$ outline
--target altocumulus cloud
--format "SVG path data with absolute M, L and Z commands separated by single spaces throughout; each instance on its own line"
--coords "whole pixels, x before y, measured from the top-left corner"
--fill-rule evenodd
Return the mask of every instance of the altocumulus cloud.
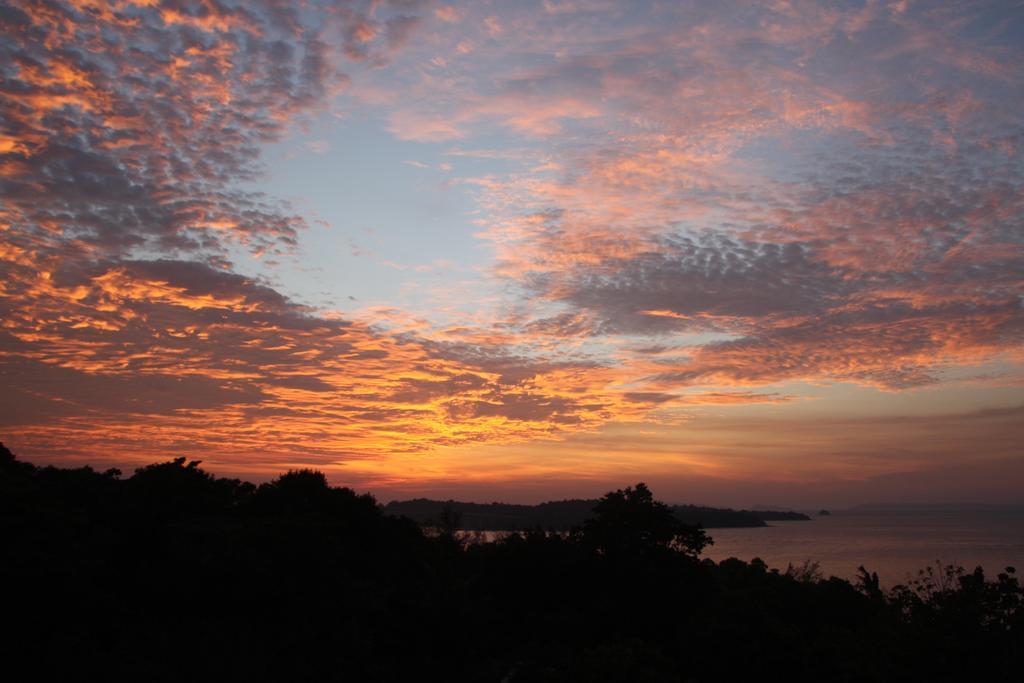
M 567 365 L 475 345 L 473 353 L 411 337 L 388 335 L 364 323 L 322 318 L 261 282 L 233 273 L 226 258 L 230 248 L 285 252 L 293 250 L 304 222 L 284 204 L 236 186 L 260 173 L 259 146 L 279 138 L 290 124 L 348 85 L 347 70 L 381 66 L 416 34 L 416 3 L 314 3 L 300 8 L 281 2 L 197 3 L 128 2 L 113 3 L 12 2 L 0 11 L 3 133 L 0 139 L 0 270 L 0 364 L 5 378 L 3 426 L 28 453 L 95 456 L 106 451 L 147 459 L 174 449 L 204 450 L 213 458 L 245 453 L 248 463 L 364 458 L 479 440 L 524 439 L 601 422 L 614 398 L 581 400 L 566 387 Z M 604 382 L 597 379 L 586 387 L 598 391 Z
M 842 381 L 896 390 L 942 381 L 943 370 L 999 357 L 1019 366 L 1024 335 L 1024 171 L 1021 160 L 1024 96 L 1019 17 L 1002 2 L 918 8 L 908 3 L 814 3 L 588 6 L 459 7 L 437 13 L 407 1 L 333 3 L 23 2 L 0 8 L 0 193 L 0 361 L 5 379 L 3 426 L 29 452 L 81 454 L 126 448 L 141 459 L 180 447 L 261 466 L 372 460 L 450 445 L 556 437 L 616 420 L 649 420 L 685 406 L 788 402 L 793 395 L 755 387 L 791 381 Z M 296 253 L 305 221 L 286 203 L 239 187 L 261 173 L 260 149 L 343 91 L 355 106 L 379 107 L 396 138 L 424 141 L 460 140 L 451 154 L 488 156 L 471 145 L 475 136 L 513 141 L 496 153 L 514 169 L 458 179 L 479 201 L 479 236 L 495 249 L 489 274 L 509 294 L 495 315 L 446 330 L 387 331 L 373 321 L 328 318 L 231 269 L 230 252 Z M 365 97 L 352 84 L 356 74 L 371 87 Z

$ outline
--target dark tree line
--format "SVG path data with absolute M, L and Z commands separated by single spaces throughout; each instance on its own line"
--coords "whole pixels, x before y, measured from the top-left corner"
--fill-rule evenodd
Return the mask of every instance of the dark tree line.
M 1024 665 L 1022 590 L 1011 568 L 994 578 L 953 568 L 922 573 L 916 581 L 886 592 L 866 569 L 857 582 L 821 578 L 812 566 L 780 573 L 760 562 L 700 560 L 700 552 L 710 540 L 703 530 L 683 523 L 642 484 L 608 494 L 596 504 L 588 521 L 567 534 L 533 530 L 491 543 L 467 543 L 449 529 L 427 535 L 411 519 L 384 515 L 372 497 L 329 485 L 321 472 L 296 470 L 260 486 L 212 476 L 183 457 L 139 469 L 129 478 L 114 470 L 40 468 L 18 460 L 0 445 L 0 566 L 6 636 L 1 640 L 6 671 L 28 670 L 19 680 L 513 681 L 908 681 L 1018 680 Z

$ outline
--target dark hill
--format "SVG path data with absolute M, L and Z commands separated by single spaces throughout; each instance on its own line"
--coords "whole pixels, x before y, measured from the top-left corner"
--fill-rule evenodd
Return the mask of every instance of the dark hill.
M 331 485 L 322 472 L 294 469 L 260 485 L 217 477 L 181 456 L 136 469 L 134 473 L 40 467 L 18 460 L 0 444 L 0 583 L 6 632 L 0 650 L 6 670 L 26 672 L 10 680 L 51 681 L 85 680 L 172 683 L 184 680 L 279 682 L 509 681 L 513 683 L 785 680 L 789 683 L 919 681 L 1018 681 L 1024 649 L 1024 593 L 1012 567 L 994 577 L 957 567 L 930 567 L 907 584 L 883 591 L 877 575 L 861 567 L 856 583 L 821 576 L 813 562 L 780 572 L 761 561 L 700 559 L 711 537 L 675 518 L 682 512 L 713 524 L 705 508 L 670 507 L 656 500 L 645 484 L 609 492 L 600 501 L 568 501 L 538 506 L 478 506 L 510 513 L 532 511 L 549 524 L 592 506 L 589 517 L 572 535 L 533 530 L 492 540 L 463 538 L 442 526 L 427 533 L 409 518 L 386 515 L 371 496 Z M 443 522 L 457 517 L 442 506 Z

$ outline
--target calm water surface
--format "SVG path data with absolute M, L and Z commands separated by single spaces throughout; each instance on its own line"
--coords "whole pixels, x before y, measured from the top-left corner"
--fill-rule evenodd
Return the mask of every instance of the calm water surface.
M 937 562 L 961 565 L 971 570 L 980 564 L 991 577 L 1008 566 L 1014 566 L 1024 574 L 1024 515 L 1019 512 L 989 511 L 949 512 L 941 511 L 861 512 L 835 512 L 830 516 L 814 517 L 812 521 L 774 522 L 768 527 L 748 529 L 709 529 L 715 544 L 706 549 L 703 555 L 717 561 L 731 557 L 747 561 L 758 556 L 770 566 L 784 570 L 789 563 L 799 565 L 808 559 L 818 561 L 825 576 L 833 575 L 849 579 L 853 578 L 859 565 L 878 573 L 883 585 L 888 586 L 904 581 L 924 566 Z

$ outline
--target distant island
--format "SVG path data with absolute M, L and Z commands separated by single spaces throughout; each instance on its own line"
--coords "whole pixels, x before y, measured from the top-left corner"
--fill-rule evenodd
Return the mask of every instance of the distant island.
M 452 500 L 445 501 L 419 498 L 405 501 L 393 501 L 381 507 L 384 514 L 409 517 L 421 525 L 435 524 L 446 517 L 460 529 L 470 531 L 519 531 L 538 527 L 563 531 L 579 526 L 588 518 L 599 501 L 595 499 L 576 499 L 547 502 L 536 505 L 461 502 Z M 739 510 L 691 505 L 673 505 L 671 509 L 676 518 L 684 523 L 705 528 L 733 528 L 762 527 L 771 521 L 806 521 L 812 518 L 799 512 L 772 510 Z

